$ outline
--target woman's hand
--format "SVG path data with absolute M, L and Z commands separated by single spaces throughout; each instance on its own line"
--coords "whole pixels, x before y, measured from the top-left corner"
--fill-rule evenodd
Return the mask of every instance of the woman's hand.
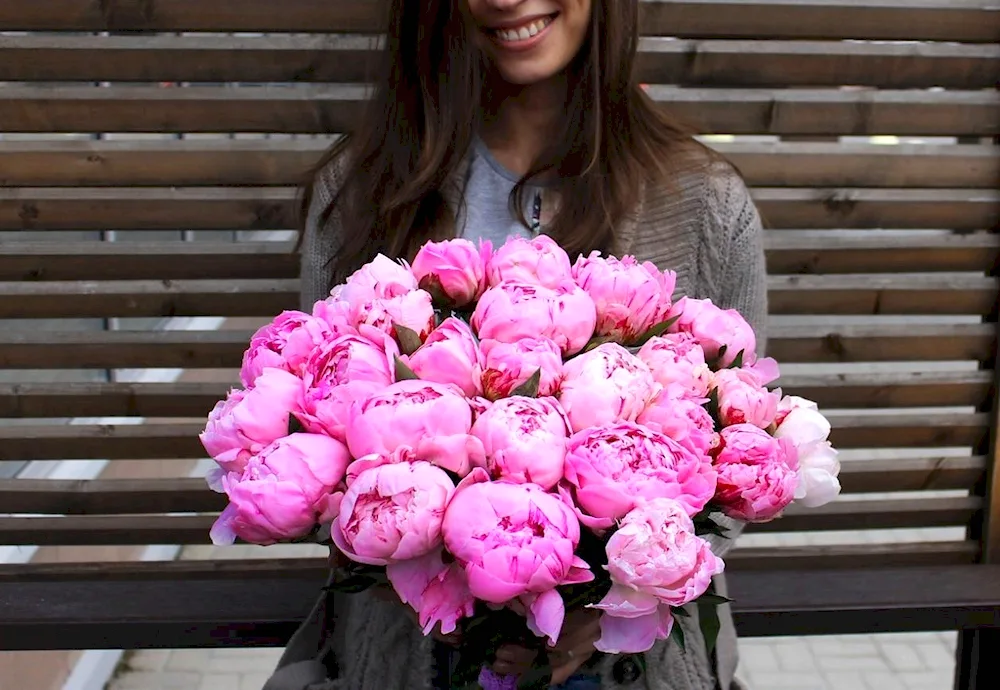
M 563 632 L 557 645 L 549 648 L 550 662 L 553 670 L 551 684 L 558 685 L 565 682 L 583 665 L 592 657 L 596 650 L 594 644 L 600 637 L 600 612 L 593 609 L 579 608 L 568 612 L 563 628 Z M 492 671 L 502 675 L 514 675 L 520 677 L 526 675 L 534 668 L 538 655 L 537 651 L 515 644 L 506 644 L 498 649 Z

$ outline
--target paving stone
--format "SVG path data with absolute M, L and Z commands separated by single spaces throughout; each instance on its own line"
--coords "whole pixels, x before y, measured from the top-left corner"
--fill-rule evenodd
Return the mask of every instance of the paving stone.
M 874 690 L 908 690 L 905 684 L 898 677 L 894 672 L 888 671 L 883 672 L 865 672 L 863 675 L 866 685 Z
M 925 661 L 912 645 L 896 643 L 880 644 L 879 646 L 883 656 L 892 670 L 905 672 L 910 671 L 920 671 L 927 668 Z
M 172 651 L 166 665 L 167 670 L 172 671 L 185 671 L 206 672 L 213 657 L 213 650 L 207 649 L 181 649 Z
M 269 678 L 269 674 L 245 674 L 240 677 L 240 683 L 239 690 L 261 690 Z
M 240 678 L 239 674 L 208 673 L 202 676 L 199 690 L 240 690 Z
M 130 669 L 138 671 L 160 671 L 164 668 L 170 655 L 170 650 L 141 650 L 133 652 L 127 654 L 124 663 Z
M 870 690 L 870 686 L 865 681 L 862 673 L 843 671 L 835 671 L 822 674 L 830 690 Z M 854 666 L 853 659 L 851 665 Z

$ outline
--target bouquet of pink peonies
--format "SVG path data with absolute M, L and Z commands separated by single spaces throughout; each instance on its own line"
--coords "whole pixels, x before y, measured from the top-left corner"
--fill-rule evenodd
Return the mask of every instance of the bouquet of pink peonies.
M 567 607 L 591 606 L 601 612 L 601 652 L 642 653 L 660 639 L 681 634 L 673 619 L 696 601 L 709 645 L 718 622 L 711 578 L 725 567 L 704 536 L 724 533 L 714 514 L 752 523 L 773 520 L 794 500 L 817 507 L 839 494 L 837 453 L 827 440 L 831 427 L 814 403 L 767 388 L 779 376 L 774 360 L 757 357 L 754 331 L 736 311 L 688 297 L 672 302 L 676 276 L 630 257 L 580 256 L 574 265 L 554 240 L 542 237 L 511 240 L 497 250 L 461 239 L 425 244 L 410 266 L 379 255 L 307 312 L 286 311 L 254 335 L 243 360 L 242 383 L 213 409 L 200 440 L 218 465 L 208 482 L 230 500 L 211 531 L 215 544 L 330 541 L 350 562 L 335 574 L 333 586 L 349 591 L 387 584 L 414 610 L 425 635 L 437 626 L 446 634 L 462 625 L 462 649 L 453 684 L 501 687 L 506 681 L 479 669 L 503 641 L 557 643 Z

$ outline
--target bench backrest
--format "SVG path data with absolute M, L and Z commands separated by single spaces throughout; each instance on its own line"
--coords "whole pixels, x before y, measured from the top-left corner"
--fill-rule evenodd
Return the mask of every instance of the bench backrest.
M 0 544 L 81 547 L 208 543 L 208 527 L 222 504 L 191 472 L 204 453 L 197 438 L 205 414 L 232 382 L 250 331 L 278 311 L 297 305 L 298 263 L 289 240 L 301 174 L 358 115 L 379 17 L 374 3 L 351 0 L 117 0 L 4 0 L 0 10 L 0 112 L 0 353 L 0 461 L 110 460 L 110 464 L 69 463 L 47 476 L 37 463 L 22 479 L 0 479 L 0 510 L 18 515 L 0 518 Z M 1000 553 L 1000 501 L 985 513 L 995 370 L 1000 159 L 989 140 L 1000 132 L 1000 49 L 995 43 L 998 8 L 983 0 L 885 0 L 867 5 L 847 0 L 677 0 L 642 3 L 640 76 L 663 106 L 694 124 L 741 168 L 769 225 L 766 237 L 772 319 L 770 353 L 786 365 L 782 388 L 818 401 L 835 421 L 833 440 L 844 452 L 844 501 L 755 527 L 729 560 L 733 570 L 971 563 L 981 557 L 981 529 L 990 523 L 992 554 Z M 833 538 L 840 532 L 955 527 L 928 537 Z M 81 549 L 47 559 L 116 560 L 122 553 Z M 210 562 L 183 566 L 187 578 L 221 566 Z M 78 567 L 82 578 L 109 566 Z

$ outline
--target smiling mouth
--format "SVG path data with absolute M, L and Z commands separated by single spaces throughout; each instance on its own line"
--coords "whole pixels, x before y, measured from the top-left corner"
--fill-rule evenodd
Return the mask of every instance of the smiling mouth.
M 537 35 L 551 24 L 558 15 L 554 14 L 549 16 L 540 18 L 518 27 L 494 29 L 488 31 L 490 34 L 501 42 L 510 43 L 515 43 L 529 40 Z

